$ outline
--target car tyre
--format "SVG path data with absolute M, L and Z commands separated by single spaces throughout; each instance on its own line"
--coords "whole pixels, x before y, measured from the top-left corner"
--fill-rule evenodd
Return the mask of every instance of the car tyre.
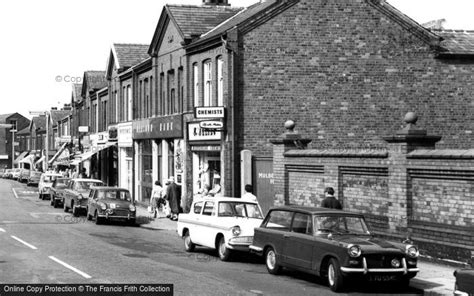
M 54 208 L 58 208 L 59 207 L 57 199 L 53 199 L 52 203 Z
M 69 211 L 69 207 L 67 207 L 67 204 L 65 200 L 64 201 L 63 206 L 64 212 L 68 212 Z
M 219 257 L 221 261 L 229 261 L 231 256 L 231 250 L 226 247 L 225 244 L 225 240 L 224 236 L 221 236 L 218 242 L 217 247 L 217 252 Z
M 50 205 L 53 206 L 54 204 L 54 200 L 55 200 L 53 196 L 54 195 L 50 195 Z
M 280 272 L 281 267 L 278 262 L 275 250 L 271 247 L 270 247 L 266 250 L 265 255 L 265 261 L 266 267 L 269 273 L 272 274 L 276 275 L 277 274 Z
M 98 212 L 96 210 L 94 215 L 95 223 L 97 225 L 103 224 L 102 223 L 102 219 L 98 216 Z
M 92 220 L 92 216 L 89 211 L 89 209 L 88 207 L 86 212 L 87 220 L 91 221 Z
M 332 257 L 329 261 L 327 270 L 328 284 L 330 288 L 333 292 L 338 292 L 342 290 L 344 283 L 344 279 L 340 269 L 340 265 L 337 259 L 333 258 Z
M 72 209 L 72 213 L 74 217 L 78 217 L 79 216 L 80 208 L 76 206 L 73 205 Z
M 195 248 L 195 244 L 192 241 L 190 237 L 190 234 L 188 230 L 186 230 L 183 237 L 185 250 L 187 252 L 193 252 Z
M 41 199 L 42 201 L 43 197 L 41 193 L 40 192 L 39 195 L 39 199 Z

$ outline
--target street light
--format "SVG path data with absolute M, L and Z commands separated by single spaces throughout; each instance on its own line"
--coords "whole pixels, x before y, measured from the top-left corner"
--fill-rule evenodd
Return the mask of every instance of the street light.
M 15 129 L 11 129 L 10 132 L 12 132 L 12 169 L 14 168 L 14 164 L 15 148 L 14 150 L 15 144 L 15 134 L 16 130 Z M 14 127 L 13 124 L 0 124 L 0 128 L 12 128 Z

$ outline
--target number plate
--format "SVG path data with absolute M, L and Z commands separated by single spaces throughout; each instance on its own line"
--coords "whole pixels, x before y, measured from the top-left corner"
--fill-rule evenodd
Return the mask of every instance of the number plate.
M 110 204 L 110 208 L 113 209 L 117 208 L 116 207 L 116 204 Z
M 392 281 L 396 279 L 396 276 L 392 275 L 370 275 L 369 277 L 369 281 L 380 282 Z

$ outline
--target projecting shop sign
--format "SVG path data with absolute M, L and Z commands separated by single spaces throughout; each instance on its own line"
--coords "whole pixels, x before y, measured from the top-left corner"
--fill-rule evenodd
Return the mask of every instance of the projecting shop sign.
M 221 131 L 205 129 L 201 128 L 199 122 L 194 122 L 196 123 L 189 123 L 188 126 L 188 140 L 191 141 L 204 141 L 221 140 L 222 136 L 222 135 Z

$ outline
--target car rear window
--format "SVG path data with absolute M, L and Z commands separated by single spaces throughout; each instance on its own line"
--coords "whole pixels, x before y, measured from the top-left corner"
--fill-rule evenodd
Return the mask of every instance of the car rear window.
M 291 220 L 293 212 L 285 211 L 271 211 L 266 221 L 265 226 L 266 228 L 284 231 L 288 231 L 290 230 Z
M 299 213 L 295 213 L 293 220 L 292 227 L 291 231 L 293 232 L 307 234 L 313 234 L 312 221 L 311 216 L 307 214 Z

